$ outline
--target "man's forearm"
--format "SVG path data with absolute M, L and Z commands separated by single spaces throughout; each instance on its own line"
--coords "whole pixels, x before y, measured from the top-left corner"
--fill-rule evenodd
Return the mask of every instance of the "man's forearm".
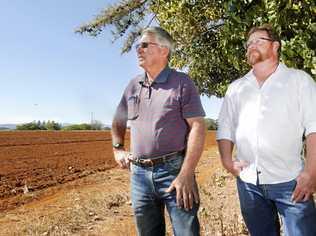
M 192 124 L 189 123 L 190 127 L 191 128 L 189 133 L 186 152 L 186 156 L 181 170 L 181 173 L 192 174 L 194 174 L 194 171 L 200 158 L 203 151 L 206 132 L 205 127 L 205 123 L 203 118 L 202 118 L 192 122 Z
M 310 133 L 306 138 L 306 161 L 304 171 L 308 172 L 313 178 L 316 178 L 316 133 Z
M 233 165 L 232 154 L 232 153 L 234 145 L 230 140 L 222 139 L 223 140 L 218 140 L 218 146 L 220 154 L 222 165 L 225 167 L 223 168 L 227 169 L 230 173 Z
M 113 143 L 119 143 L 124 145 L 124 139 L 126 131 L 126 121 L 118 120 L 119 119 L 114 119 L 112 123 L 112 132 L 111 130 L 112 135 L 112 139 Z

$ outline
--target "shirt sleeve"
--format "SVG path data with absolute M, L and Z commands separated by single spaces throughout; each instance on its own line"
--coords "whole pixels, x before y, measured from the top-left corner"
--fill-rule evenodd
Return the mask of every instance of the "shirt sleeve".
M 182 114 L 183 118 L 201 117 L 205 117 L 205 113 L 201 103 L 200 96 L 196 87 L 191 79 L 187 77 L 188 78 L 184 78 L 184 81 L 182 89 L 181 98 L 181 102 Z
M 302 83 L 300 94 L 301 105 L 302 111 L 302 117 L 303 125 L 305 129 L 305 134 L 306 136 L 311 133 L 315 133 L 316 131 L 316 85 L 315 81 L 311 78 L 311 76 L 306 73 L 302 71 L 299 72 L 303 75 L 298 77 Z
M 114 114 L 113 122 L 114 121 L 121 123 L 127 123 L 128 111 L 128 106 L 127 102 L 128 94 L 129 94 L 131 89 L 132 81 L 131 81 L 125 89 L 120 101 L 118 105 Z
M 226 93 L 218 118 L 218 127 L 216 136 L 216 140 L 226 139 L 231 141 L 235 144 L 235 136 L 236 126 L 234 122 L 234 117 L 235 119 L 236 114 L 234 114 L 234 100 L 232 99 L 231 88 L 229 88 Z
M 128 111 L 127 100 L 126 98 L 127 88 L 124 92 L 118 105 L 115 113 L 114 118 L 113 120 L 120 123 L 127 123 L 127 119 Z

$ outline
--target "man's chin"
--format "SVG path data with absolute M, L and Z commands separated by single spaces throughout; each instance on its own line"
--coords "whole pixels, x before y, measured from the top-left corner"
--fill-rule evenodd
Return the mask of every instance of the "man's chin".
M 247 63 L 252 66 L 259 62 L 260 62 L 260 57 L 259 57 L 255 55 L 251 56 L 247 58 Z
M 139 59 L 138 62 L 139 67 L 142 67 L 144 70 L 147 65 L 146 61 L 141 59 Z
M 260 62 L 261 58 L 260 54 L 256 51 L 253 51 L 252 53 L 251 51 L 247 57 L 247 63 L 252 66 L 253 65 L 259 62 Z
M 140 67 L 144 68 L 145 64 L 143 62 L 139 62 L 138 65 Z

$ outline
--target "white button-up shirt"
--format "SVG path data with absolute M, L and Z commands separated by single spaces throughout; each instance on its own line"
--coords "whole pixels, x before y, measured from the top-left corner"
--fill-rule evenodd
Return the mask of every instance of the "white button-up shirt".
M 252 70 L 242 78 L 235 81 L 229 86 L 225 96 L 218 120 L 219 127 L 217 133 L 217 140 L 226 139 L 231 141 L 237 146 L 237 159 L 249 162 L 249 166 L 243 169 L 240 174 L 240 178 L 246 182 L 256 184 L 259 177 L 259 184 L 272 184 L 286 182 L 292 180 L 298 176 L 303 167 L 303 161 L 301 153 L 302 149 L 302 139 L 304 132 L 306 136 L 311 133 L 316 131 L 316 84 L 308 74 L 300 70 L 289 68 L 280 63 L 276 70 L 264 83 L 260 89 Z

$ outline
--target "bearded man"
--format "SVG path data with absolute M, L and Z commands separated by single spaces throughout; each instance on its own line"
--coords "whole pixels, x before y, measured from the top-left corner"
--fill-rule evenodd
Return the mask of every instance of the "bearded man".
M 301 70 L 290 68 L 279 62 L 281 42 L 278 36 L 269 25 L 264 25 L 252 28 L 248 34 L 248 39 L 246 45 L 248 63 L 252 66 L 252 70 L 243 77 L 233 82 L 229 87 L 225 96 L 219 117 L 219 125 L 217 137 L 222 163 L 225 168 L 237 178 L 237 185 L 241 209 L 244 220 L 252 236 L 269 236 L 280 235 L 279 215 L 282 220 L 284 235 L 299 236 L 316 236 L 316 213 L 313 195 L 315 191 L 316 179 L 316 85 L 311 76 Z M 306 159 L 302 157 L 302 136 L 306 137 Z M 234 145 L 236 145 L 237 155 L 235 160 L 231 157 Z

